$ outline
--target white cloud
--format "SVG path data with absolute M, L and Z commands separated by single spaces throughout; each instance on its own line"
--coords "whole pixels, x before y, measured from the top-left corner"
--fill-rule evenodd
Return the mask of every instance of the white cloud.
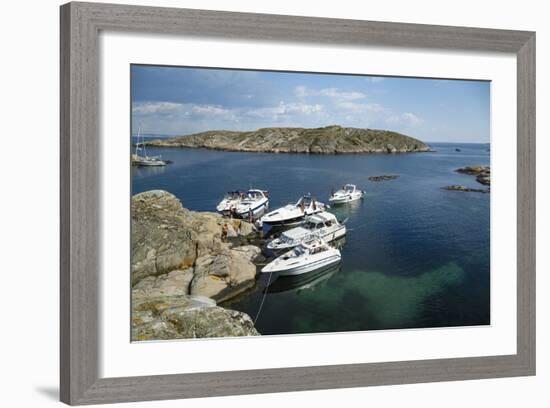
M 226 115 L 230 113 L 230 111 L 219 106 L 211 105 L 193 105 L 191 109 L 192 114 L 203 115 Z
M 342 91 L 337 88 L 327 88 L 319 90 L 319 95 L 326 96 L 337 99 L 350 100 L 362 99 L 366 97 L 364 93 L 356 91 Z
M 308 91 L 306 86 L 301 85 L 295 87 L 295 92 L 296 96 L 301 98 L 306 96 L 308 95 Z
M 308 104 L 299 102 L 297 103 L 286 103 L 282 101 L 277 106 L 262 108 L 249 110 L 244 112 L 245 115 L 257 118 L 260 118 L 272 120 L 276 120 L 283 116 L 288 116 L 293 114 L 310 115 L 322 111 L 323 106 L 319 104 Z
M 348 112 L 355 113 L 383 113 L 386 111 L 384 107 L 377 103 L 360 103 L 352 101 L 339 101 L 334 104 L 335 109 Z
M 318 127 L 333 124 L 354 127 L 386 127 L 390 129 L 404 131 L 423 123 L 423 119 L 411 112 L 397 113 L 378 103 L 363 101 L 364 94 L 338 90 L 338 88 L 326 88 L 315 91 L 318 97 L 310 99 L 281 100 L 277 104 L 265 107 L 237 107 L 231 108 L 223 105 L 162 102 L 141 102 L 133 105 L 133 123 L 142 123 L 148 131 L 161 134 L 188 134 L 212 129 L 249 130 L 271 126 L 281 126 Z M 304 87 L 296 87 L 296 94 L 309 95 L 311 91 Z
M 354 100 L 366 98 L 366 96 L 364 93 L 357 91 L 345 91 L 338 88 L 330 87 L 332 88 L 325 88 L 318 90 L 310 89 L 305 86 L 301 85 L 296 87 L 295 88 L 295 95 L 300 98 L 316 96 L 322 96 L 331 98 L 339 100 Z
M 394 125 L 399 125 L 410 126 L 410 127 L 418 125 L 424 122 L 424 120 L 416 115 L 410 112 L 406 112 L 399 115 L 391 115 L 386 118 L 386 123 Z
M 183 105 L 178 103 L 166 102 L 145 102 L 143 103 L 134 104 L 132 111 L 139 114 L 153 114 L 163 112 L 172 111 L 182 107 Z
M 381 77 L 368 77 L 365 79 L 369 82 L 374 83 L 378 83 L 384 81 L 385 78 Z
M 423 122 L 423 120 L 414 114 L 409 112 L 407 112 L 402 115 L 409 124 L 413 126 L 419 124 Z

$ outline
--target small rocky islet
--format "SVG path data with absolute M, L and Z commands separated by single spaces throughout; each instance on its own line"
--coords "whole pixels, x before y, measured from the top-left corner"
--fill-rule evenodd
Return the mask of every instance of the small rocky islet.
M 229 151 L 252 152 L 329 154 L 364 153 L 397 153 L 430 152 L 431 148 L 426 144 L 418 139 L 395 132 L 387 130 L 345 127 L 334 125 L 320 128 L 291 128 L 277 127 L 263 128 L 253 131 L 237 131 L 215 130 L 189 135 L 163 139 L 158 139 L 145 142 L 146 146 L 184 148 L 202 148 Z
M 394 180 L 399 178 L 399 175 L 380 175 L 376 176 L 372 176 L 368 177 L 368 180 L 371 181 L 376 182 L 385 181 Z
M 486 185 L 490 185 L 490 177 L 491 173 L 490 166 L 485 166 L 479 165 L 477 166 L 467 166 L 462 168 L 456 169 L 456 172 L 464 174 L 476 176 L 476 180 L 481 184 Z
M 455 171 L 462 174 L 470 175 L 475 176 L 477 182 L 483 185 L 490 186 L 490 181 L 491 173 L 490 166 L 478 165 L 476 166 L 468 166 L 456 169 Z M 461 185 L 451 185 L 449 186 L 441 187 L 445 190 L 452 191 L 467 192 L 490 193 L 490 187 L 485 189 L 473 188 L 468 187 Z

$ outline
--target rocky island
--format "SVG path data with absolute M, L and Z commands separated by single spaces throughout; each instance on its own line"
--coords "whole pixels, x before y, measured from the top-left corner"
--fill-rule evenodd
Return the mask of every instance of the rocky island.
M 253 225 L 241 220 L 228 220 L 215 213 L 195 212 L 185 209 L 175 196 L 165 191 L 154 190 L 132 196 L 132 227 L 131 242 L 132 258 L 131 273 L 132 295 L 132 341 L 144 340 L 258 335 L 251 318 L 246 314 L 216 306 L 217 302 L 229 299 L 253 286 L 256 278 L 256 266 L 254 262 L 261 258 L 260 248 L 246 243 L 256 238 L 256 232 Z M 222 240 L 222 228 L 225 223 L 228 227 L 228 240 Z
M 490 179 L 491 171 L 489 166 L 477 165 L 479 166 L 468 166 L 460 168 L 455 171 L 463 174 L 472 175 L 476 176 L 476 180 L 481 184 L 486 185 L 490 185 Z
M 165 147 L 202 148 L 230 151 L 257 152 L 331 154 L 358 153 L 393 153 L 426 152 L 431 151 L 429 146 L 417 139 L 395 132 L 384 130 L 353 128 L 337 126 L 330 126 L 319 128 L 283 128 L 279 127 L 267 128 L 262 128 L 255 131 L 235 131 L 215 130 L 190 135 L 164 139 L 157 139 L 146 142 L 146 146 Z
M 462 174 L 471 175 L 475 176 L 478 183 L 488 186 L 490 186 L 490 179 L 491 171 L 489 166 L 477 165 L 479 166 L 468 166 L 456 169 L 455 171 Z M 490 193 L 490 188 L 483 189 L 473 188 L 468 187 L 461 185 L 451 185 L 443 187 L 443 189 L 451 191 L 470 192 L 486 193 Z

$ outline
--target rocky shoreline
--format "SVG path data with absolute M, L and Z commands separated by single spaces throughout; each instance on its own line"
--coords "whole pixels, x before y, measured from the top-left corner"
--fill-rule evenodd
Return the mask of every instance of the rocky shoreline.
M 250 152 L 291 153 L 326 154 L 367 153 L 394 153 L 431 152 L 430 147 L 418 139 L 395 132 L 386 130 L 351 128 L 343 127 L 334 125 L 321 128 L 262 128 L 255 131 L 248 131 L 244 132 L 220 130 L 209 131 L 185 136 L 147 141 L 144 145 L 158 147 L 201 148 L 217 150 Z
M 248 243 L 256 241 L 258 233 L 253 225 L 245 221 L 224 219 L 218 214 L 206 212 L 196 212 L 185 209 L 175 196 L 163 190 L 153 190 L 132 196 L 132 266 L 131 270 L 132 294 L 132 337 L 134 341 L 143 340 L 233 336 L 259 336 L 250 317 L 243 313 L 219 307 L 216 303 L 231 299 L 255 285 L 257 272 L 256 263 L 263 260 L 260 248 Z M 222 228 L 225 223 L 228 228 L 228 240 L 222 240 Z

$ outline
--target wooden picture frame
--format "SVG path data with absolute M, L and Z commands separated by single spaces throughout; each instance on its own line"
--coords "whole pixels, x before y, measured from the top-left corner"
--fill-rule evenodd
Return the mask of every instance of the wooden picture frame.
M 61 111 L 60 115 L 61 153 L 60 171 L 61 175 L 61 271 L 60 343 L 61 400 L 68 404 L 88 404 L 308 390 L 533 375 L 535 371 L 535 33 L 531 32 L 288 16 L 87 3 L 68 3 L 61 7 Z M 98 349 L 100 241 L 99 212 L 100 182 L 98 164 L 100 160 L 98 115 L 99 109 L 99 57 L 98 36 L 101 30 L 253 40 L 299 42 L 355 46 L 359 47 L 369 45 L 513 53 L 517 56 L 517 352 L 513 355 L 289 368 L 118 378 L 100 378 Z

